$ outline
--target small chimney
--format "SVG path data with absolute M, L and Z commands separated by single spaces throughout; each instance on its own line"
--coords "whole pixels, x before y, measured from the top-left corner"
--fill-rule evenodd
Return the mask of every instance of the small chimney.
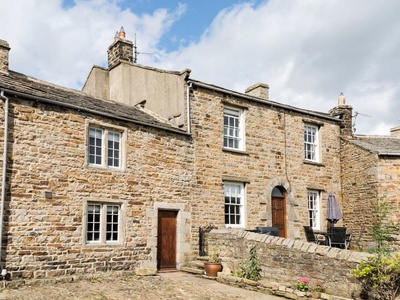
M 8 42 L 0 39 L 0 72 L 7 73 L 8 73 L 9 69 L 9 54 L 10 48 Z
M 400 126 L 396 126 L 398 127 L 391 128 L 390 131 L 390 135 L 393 137 L 400 137 Z
M 264 100 L 268 100 L 269 96 L 269 87 L 267 84 L 261 83 L 257 83 L 249 87 L 245 90 L 245 94 L 259 98 L 263 99 Z
M 123 27 L 121 27 L 120 32 L 117 31 L 114 37 L 114 41 L 112 45 L 108 49 L 108 68 L 111 69 L 117 65 L 122 62 L 126 62 L 133 63 L 133 45 L 132 41 L 126 40 L 125 37 L 126 35 Z

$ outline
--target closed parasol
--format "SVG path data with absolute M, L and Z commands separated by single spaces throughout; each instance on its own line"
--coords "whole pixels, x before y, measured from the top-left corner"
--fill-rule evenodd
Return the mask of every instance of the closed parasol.
M 339 220 L 342 218 L 342 214 L 341 210 L 338 205 L 335 195 L 331 192 L 328 197 L 327 209 L 327 213 L 326 218 L 327 219 L 329 223 L 334 224 Z

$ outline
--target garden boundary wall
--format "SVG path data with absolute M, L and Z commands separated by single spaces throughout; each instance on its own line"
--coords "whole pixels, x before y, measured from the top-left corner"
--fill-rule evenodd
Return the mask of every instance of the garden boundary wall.
M 369 253 L 352 251 L 315 244 L 300 240 L 289 239 L 251 232 L 239 229 L 213 229 L 208 236 L 208 244 L 209 250 L 218 249 L 223 265 L 223 273 L 235 273 L 238 269 L 238 263 L 249 255 L 250 248 L 256 245 L 257 256 L 260 260 L 263 280 L 288 286 L 294 287 L 299 277 L 306 277 L 309 281 L 310 290 L 316 289 L 323 290 L 330 294 L 342 297 L 357 299 L 361 290 L 361 284 L 350 274 L 350 270 L 356 268 L 361 261 L 368 259 Z

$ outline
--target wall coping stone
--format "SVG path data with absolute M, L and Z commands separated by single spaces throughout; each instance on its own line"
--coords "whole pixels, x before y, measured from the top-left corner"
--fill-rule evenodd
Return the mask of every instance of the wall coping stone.
M 228 234 L 236 236 L 251 241 L 264 242 L 262 243 L 269 244 L 284 247 L 295 249 L 302 251 L 340 260 L 344 260 L 352 262 L 359 263 L 363 260 L 367 260 L 371 254 L 363 252 L 358 252 L 344 249 L 336 248 L 331 247 L 323 245 L 318 245 L 314 243 L 310 243 L 306 241 L 291 239 L 287 239 L 273 236 L 269 235 L 264 235 L 257 233 L 246 231 L 243 229 L 221 228 L 223 229 L 212 229 L 210 233 L 219 234 Z M 263 238 L 259 239 L 261 235 Z

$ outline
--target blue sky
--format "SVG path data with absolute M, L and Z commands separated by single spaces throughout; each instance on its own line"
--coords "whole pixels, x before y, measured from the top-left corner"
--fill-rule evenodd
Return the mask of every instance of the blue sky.
M 246 1 L 241 0 L 237 1 L 227 0 L 202 0 L 198 1 L 194 0 L 190 1 L 174 0 L 160 0 L 156 1 L 152 0 L 127 0 L 123 1 L 118 1 L 118 6 L 122 9 L 127 9 L 138 15 L 151 14 L 158 9 L 164 8 L 170 11 L 178 10 L 180 6 L 184 8 L 184 13 L 172 24 L 168 35 L 161 36 L 158 46 L 162 49 L 168 51 L 173 51 L 180 47 L 185 46 L 193 42 L 196 43 L 212 22 L 219 12 L 224 9 L 228 9 L 236 4 L 247 3 L 254 5 L 261 2 L 256 0 Z M 69 9 L 75 6 L 75 0 L 62 0 L 62 7 Z
M 336 105 L 339 94 L 343 92 L 356 115 L 356 134 L 389 134 L 390 128 L 400 125 L 400 1 L 396 0 L 253 0 L 230 1 L 224 0 L 183 1 L 169 0 L 158 1 L 144 0 L 130 1 L 114 0 L 1 0 L 2 22 L 0 29 L 0 39 L 6 40 L 10 46 L 10 69 L 50 82 L 72 88 L 81 89 L 93 65 L 107 66 L 107 48 L 112 43 L 115 32 L 123 25 L 128 39 L 133 40 L 136 33 L 138 50 L 153 55 L 139 55 L 138 63 L 164 69 L 178 71 L 188 68 L 192 70 L 191 78 L 240 92 L 257 82 L 267 83 L 270 87 L 270 99 L 285 104 L 316 111 L 327 112 Z

